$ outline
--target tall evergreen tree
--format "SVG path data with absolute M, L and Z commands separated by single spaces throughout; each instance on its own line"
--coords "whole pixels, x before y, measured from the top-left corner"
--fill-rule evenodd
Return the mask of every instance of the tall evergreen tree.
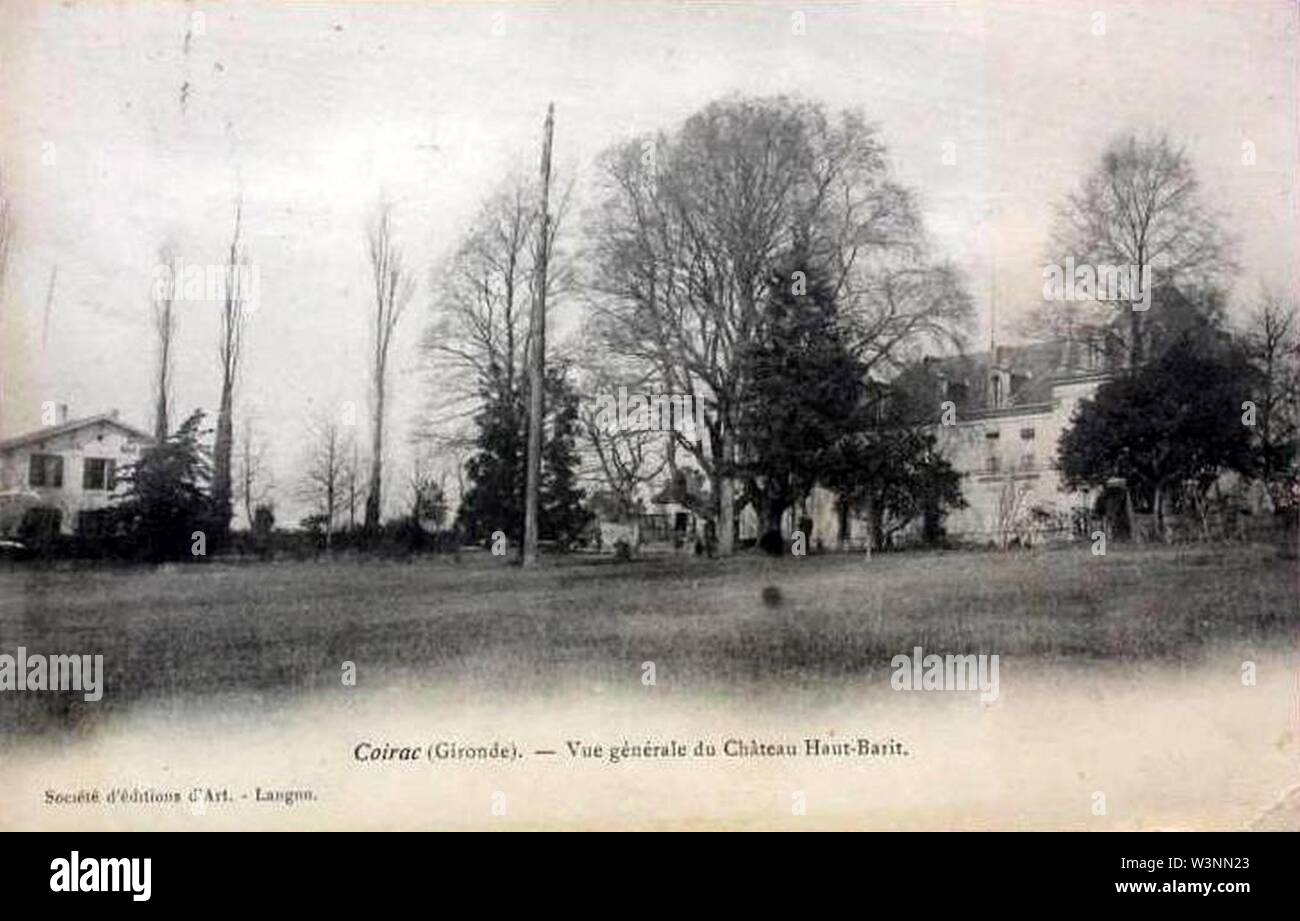
M 555 368 L 548 375 L 546 403 L 550 411 L 550 427 L 546 433 L 542 455 L 542 476 L 539 500 L 539 531 L 542 539 L 552 541 L 565 548 L 570 547 L 592 518 L 583 504 L 584 492 L 575 485 L 579 460 L 577 445 L 579 429 L 579 399 L 563 368 Z
M 191 558 L 195 531 L 202 531 L 204 547 L 214 527 L 222 524 L 210 496 L 212 470 L 209 452 L 201 439 L 206 433 L 201 429 L 204 413 L 197 409 L 181 426 L 163 440 L 145 448 L 139 460 L 125 468 L 120 475 L 125 484 L 124 493 L 114 508 L 116 517 L 129 542 L 141 556 L 151 560 Z
M 517 389 L 487 397 L 475 421 L 478 432 L 476 438 L 477 451 L 465 465 L 470 485 L 464 496 L 458 515 L 458 524 L 472 541 L 488 540 L 494 531 L 501 530 L 514 545 L 522 541 L 524 508 L 526 432 L 526 403 Z
M 465 465 L 471 484 L 465 495 L 458 516 L 458 524 L 472 541 L 488 540 L 495 531 L 502 531 L 513 545 L 521 544 L 523 533 L 526 462 L 528 384 L 511 389 L 500 388 L 484 396 L 483 409 L 476 418 L 478 450 Z M 540 533 L 543 539 L 570 544 L 588 521 L 588 514 L 582 506 L 583 492 L 576 487 L 578 398 L 567 378 L 567 369 L 560 364 L 548 369 L 546 384 L 547 421 L 542 460 L 542 487 L 540 493 Z
M 830 277 L 805 246 L 797 246 L 766 280 L 770 298 L 763 321 L 742 365 L 744 377 L 736 434 L 739 458 L 735 472 L 745 485 L 743 498 L 754 503 L 766 531 L 779 531 L 783 512 L 802 499 L 826 473 L 832 449 L 852 432 L 864 390 L 865 369 L 845 348 L 839 328 L 833 287 Z

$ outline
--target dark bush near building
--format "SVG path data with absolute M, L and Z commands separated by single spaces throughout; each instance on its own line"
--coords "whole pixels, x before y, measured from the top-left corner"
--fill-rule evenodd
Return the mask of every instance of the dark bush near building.
M 33 556 L 45 558 L 56 555 L 62 542 L 61 537 L 62 511 L 56 508 L 44 506 L 36 506 L 26 510 L 19 526 L 18 533 L 18 540 L 25 545 Z
M 781 556 L 785 551 L 785 541 L 778 530 L 773 529 L 765 531 L 759 540 L 759 547 L 765 553 L 772 556 Z

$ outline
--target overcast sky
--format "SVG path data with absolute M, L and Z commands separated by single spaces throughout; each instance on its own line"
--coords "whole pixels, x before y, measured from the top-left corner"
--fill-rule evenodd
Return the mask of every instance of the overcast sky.
M 421 285 L 399 332 L 390 443 L 395 481 L 404 474 L 405 434 L 425 395 L 414 347 L 427 318 L 431 276 L 484 196 L 511 169 L 535 169 L 545 104 L 556 103 L 556 163 L 581 183 L 601 149 L 634 132 L 671 127 L 712 99 L 728 93 L 797 93 L 833 107 L 856 107 L 880 125 L 897 177 L 917 190 L 936 250 L 962 266 L 982 315 L 976 342 L 987 342 L 990 305 L 995 303 L 1000 340 L 1009 341 L 1024 311 L 1038 307 L 1051 207 L 1091 168 L 1109 137 L 1120 131 L 1162 129 L 1186 145 L 1209 202 L 1238 243 L 1237 310 L 1265 284 L 1293 290 L 1296 282 L 1297 7 L 1285 2 L 1190 3 L 620 4 L 173 3 L 0 1 L 0 174 L 13 211 L 14 236 L 0 324 L 0 436 L 34 428 L 44 400 L 69 403 L 74 417 L 119 407 L 126 419 L 149 428 L 152 361 L 149 296 L 160 243 L 170 239 L 184 261 L 199 264 L 223 262 L 237 190 L 243 190 L 246 243 L 262 280 L 260 306 L 252 321 L 236 415 L 251 411 L 276 441 L 273 459 L 285 509 L 312 408 L 353 401 L 365 417 L 368 283 L 363 237 L 367 216 L 384 194 L 395 202 L 398 231 Z M 217 403 L 216 304 L 180 304 L 177 413 Z

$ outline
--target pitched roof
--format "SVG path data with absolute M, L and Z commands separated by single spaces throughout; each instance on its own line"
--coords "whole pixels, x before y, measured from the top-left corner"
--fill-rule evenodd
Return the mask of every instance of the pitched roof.
M 1062 381 L 1095 376 L 1104 372 L 1089 354 L 1089 345 L 1071 337 L 1014 346 L 999 346 L 995 350 L 943 358 L 928 358 L 904 373 L 911 386 L 931 388 L 946 381 L 948 398 L 953 400 L 960 414 L 992 412 L 989 396 L 991 372 L 995 368 L 1010 375 L 1010 391 L 1001 410 L 1008 410 L 1047 403 L 1052 399 L 1052 385 Z
M 63 435 L 92 425 L 101 424 L 111 425 L 141 440 L 153 441 L 152 435 L 122 421 L 114 411 L 65 422 L 60 424 L 47 426 L 0 441 L 0 452 L 5 452 L 24 445 Z

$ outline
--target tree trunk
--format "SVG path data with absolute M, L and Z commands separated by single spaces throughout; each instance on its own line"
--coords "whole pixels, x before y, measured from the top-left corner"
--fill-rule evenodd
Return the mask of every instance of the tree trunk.
M 779 500 L 769 498 L 764 516 L 765 522 L 765 531 L 775 531 L 780 535 L 782 532 L 782 523 L 786 506 L 782 504 Z
M 242 492 L 248 530 L 253 531 L 254 512 L 253 507 L 253 498 L 251 492 L 253 484 L 253 478 L 250 468 L 250 456 L 251 452 L 246 444 L 243 462 Z
M 380 522 L 382 475 L 382 461 L 384 406 L 385 399 L 381 368 L 376 375 L 376 399 L 372 430 L 372 458 L 369 481 L 369 490 L 366 498 L 364 528 L 371 532 L 377 530 Z
M 160 315 L 156 315 L 155 322 L 157 326 L 158 346 L 158 361 L 156 385 L 157 389 L 154 426 L 155 441 L 160 444 L 166 440 L 169 429 L 169 389 L 171 373 L 171 346 L 174 329 L 172 325 L 171 304 L 166 302 Z
M 332 473 L 331 476 L 331 481 L 327 488 L 327 506 L 325 526 L 325 549 L 330 552 L 332 544 L 332 531 L 335 514 L 335 489 L 332 480 Z
M 714 452 L 715 469 L 724 471 L 714 475 L 714 491 L 718 504 L 718 512 L 716 532 L 718 555 L 729 556 L 734 552 L 735 535 L 734 480 L 729 476 L 732 446 L 729 438 L 720 432 L 718 436 L 718 444 Z M 718 426 L 719 430 L 723 429 L 726 419 L 720 418 Z
M 730 477 L 716 476 L 714 480 L 716 493 L 718 497 L 718 513 L 716 533 L 719 554 L 725 556 L 731 555 L 734 550 L 734 529 L 735 525 L 734 506 L 734 484 Z
M 157 400 L 155 411 L 154 438 L 156 442 L 161 443 L 165 441 L 168 433 L 168 407 L 165 393 L 160 393 Z M 160 391 L 165 387 L 165 383 L 159 383 Z
M 1153 504 L 1156 532 L 1165 543 L 1169 543 L 1170 537 L 1166 525 L 1163 506 L 1164 502 L 1163 487 L 1157 483 L 1154 490 Z
M 219 545 L 223 544 L 228 533 L 232 516 L 232 475 L 231 466 L 233 446 L 233 383 L 228 377 L 223 383 L 218 414 L 214 448 L 212 495 L 217 517 L 217 529 L 216 540 Z
M 1141 320 L 1143 314 L 1130 308 L 1130 349 L 1129 360 L 1131 368 L 1136 369 L 1142 363 L 1143 350 Z
M 865 497 L 863 507 L 864 514 L 867 524 L 867 532 L 866 539 L 868 554 L 882 547 L 882 526 L 883 512 L 872 493 L 868 492 Z
M 1132 367 L 1136 368 L 1143 362 L 1145 349 L 1143 340 L 1144 330 L 1143 316 L 1145 312 L 1132 309 L 1134 304 L 1130 304 L 1131 360 Z M 1137 285 L 1140 290 L 1148 259 L 1145 245 L 1140 245 L 1137 255 Z M 1144 292 L 1135 291 L 1133 301 L 1141 301 L 1144 294 L 1147 298 L 1153 295 L 1151 291 Z

